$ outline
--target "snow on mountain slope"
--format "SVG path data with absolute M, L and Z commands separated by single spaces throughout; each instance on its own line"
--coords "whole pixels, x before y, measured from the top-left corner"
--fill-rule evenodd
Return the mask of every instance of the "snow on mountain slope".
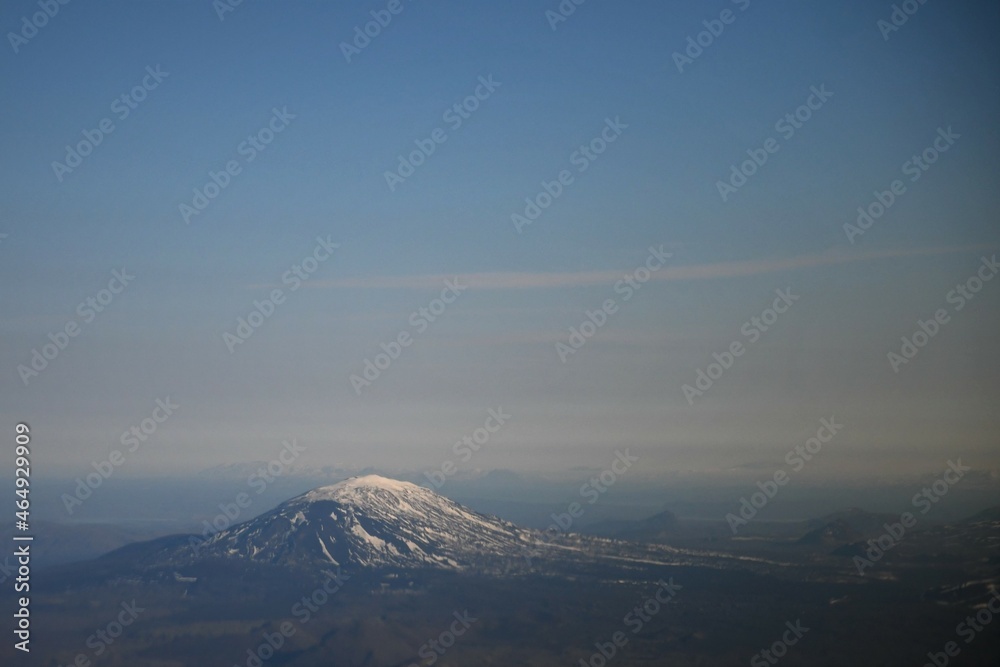
M 312 566 L 324 564 L 347 567 L 430 567 L 461 570 L 482 566 L 504 559 L 521 557 L 530 547 L 532 534 L 498 518 L 478 514 L 426 488 L 376 475 L 366 475 L 316 489 L 286 502 L 269 512 L 217 534 L 199 549 L 199 555 L 249 558 L 259 562 Z

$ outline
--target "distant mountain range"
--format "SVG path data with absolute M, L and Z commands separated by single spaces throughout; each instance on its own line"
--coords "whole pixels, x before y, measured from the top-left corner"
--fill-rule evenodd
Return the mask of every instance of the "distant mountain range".
M 899 521 L 899 514 L 872 513 L 858 508 L 851 508 L 806 522 L 808 531 L 798 540 L 798 544 L 826 545 L 840 545 L 846 543 L 858 542 L 878 535 L 885 531 L 884 524 Z
M 898 516 L 850 509 L 798 524 L 758 522 L 756 538 L 737 542 L 722 522 L 683 521 L 667 510 L 640 520 L 603 521 L 562 531 L 526 529 L 494 516 L 476 512 L 426 487 L 376 474 L 364 474 L 305 492 L 258 516 L 215 533 L 170 535 L 149 540 L 153 535 L 74 525 L 39 526 L 40 557 L 48 543 L 52 546 L 52 565 L 104 555 L 89 564 L 62 570 L 73 579 L 88 571 L 99 579 L 102 572 L 131 575 L 146 580 L 249 567 L 316 575 L 341 568 L 352 572 L 420 571 L 459 572 L 490 575 L 535 572 L 575 576 L 593 568 L 647 567 L 658 563 L 774 572 L 789 565 L 788 558 L 815 563 L 818 557 L 835 570 L 846 567 L 868 540 L 884 532 L 884 524 L 898 520 Z M 980 541 L 1000 515 L 1000 508 L 991 508 L 947 530 L 959 531 L 970 544 Z M 924 526 L 893 555 L 918 559 L 933 554 L 933 542 L 921 537 L 930 526 Z

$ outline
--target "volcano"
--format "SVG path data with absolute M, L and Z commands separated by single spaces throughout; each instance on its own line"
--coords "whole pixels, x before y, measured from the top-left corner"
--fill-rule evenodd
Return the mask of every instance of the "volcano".
M 521 557 L 530 546 L 532 533 L 500 519 L 474 512 L 443 496 L 421 486 L 376 475 L 365 475 L 315 489 L 285 502 L 268 512 L 217 534 L 193 547 L 199 557 L 243 558 L 261 563 L 302 566 L 322 565 L 349 568 L 435 568 L 461 570 L 484 567 L 491 562 Z

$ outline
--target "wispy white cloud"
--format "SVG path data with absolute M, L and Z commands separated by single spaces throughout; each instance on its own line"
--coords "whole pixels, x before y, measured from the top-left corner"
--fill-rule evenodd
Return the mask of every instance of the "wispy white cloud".
M 440 288 L 444 281 L 458 277 L 462 284 L 474 289 L 508 290 L 565 288 L 612 284 L 633 269 L 565 272 L 480 272 L 460 274 L 432 274 L 401 276 L 372 276 L 308 282 L 303 285 L 311 288 L 338 289 L 427 289 Z M 867 262 L 887 259 L 991 250 L 996 246 L 978 245 L 967 245 L 854 252 L 835 251 L 782 258 L 770 258 L 688 265 L 668 266 L 652 274 L 652 281 L 684 281 L 729 279 L 837 265 Z

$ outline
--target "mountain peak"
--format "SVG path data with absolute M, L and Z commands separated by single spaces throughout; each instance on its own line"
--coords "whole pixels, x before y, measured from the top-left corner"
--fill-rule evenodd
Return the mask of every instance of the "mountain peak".
M 412 483 L 389 478 L 375 474 L 366 474 L 368 475 L 355 476 L 334 484 L 313 489 L 302 496 L 306 501 L 335 500 L 347 498 L 360 492 L 366 492 L 376 490 L 384 491 L 395 494 L 430 493 L 429 490 Z
M 375 474 L 367 474 L 315 489 L 286 502 L 269 512 L 217 534 L 203 549 L 206 554 L 221 557 L 241 557 L 271 563 L 292 563 L 308 566 L 327 565 L 371 567 L 429 567 L 449 569 L 465 569 L 484 562 L 520 556 L 529 542 L 529 534 L 506 521 L 474 512 L 427 488 Z

